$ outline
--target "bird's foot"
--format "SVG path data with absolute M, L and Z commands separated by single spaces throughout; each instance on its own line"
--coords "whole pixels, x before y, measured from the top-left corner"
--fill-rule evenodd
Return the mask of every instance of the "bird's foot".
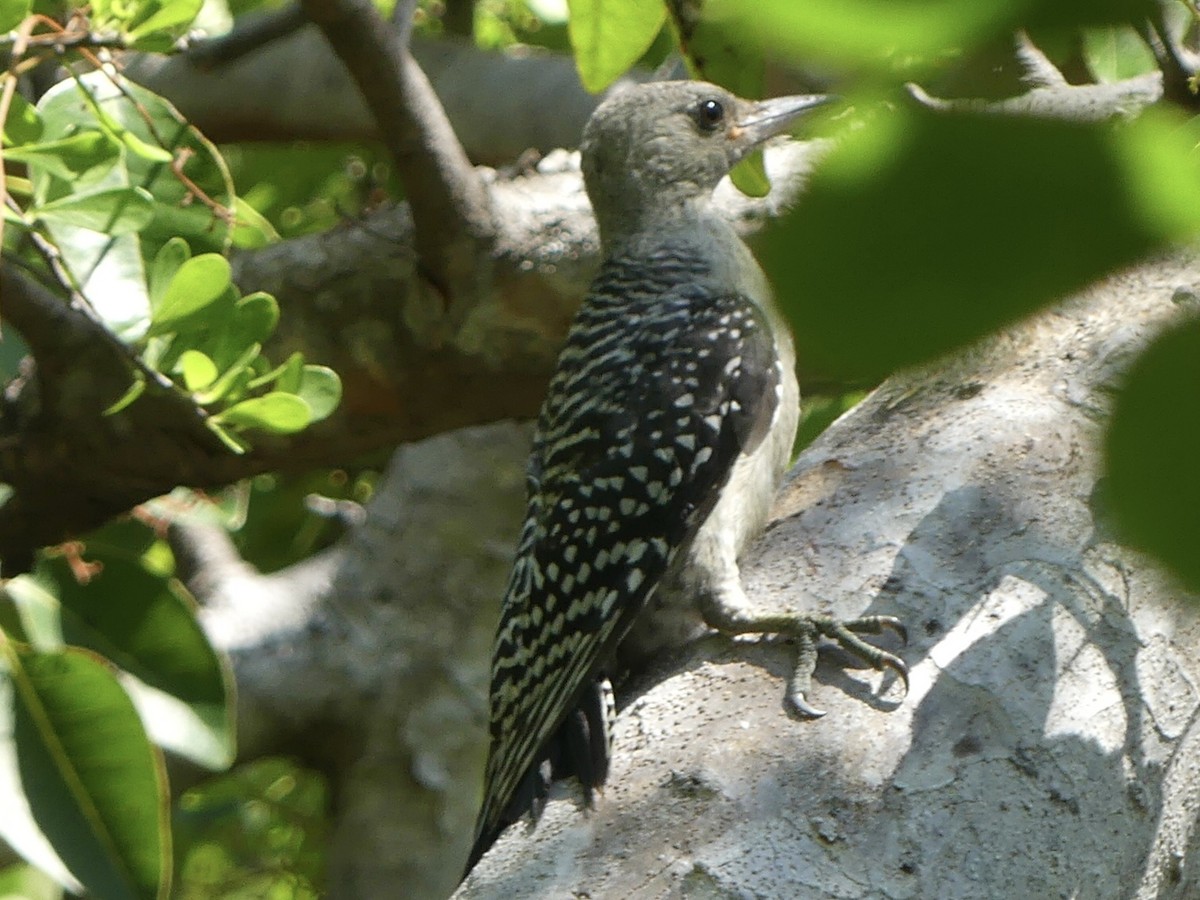
M 887 631 L 895 632 L 903 643 L 907 643 L 907 630 L 900 619 L 890 616 L 871 616 L 848 620 L 838 620 L 828 616 L 810 615 L 796 618 L 792 627 L 782 631 L 795 638 L 798 646 L 797 661 L 788 685 L 788 699 L 794 709 L 803 715 L 815 718 L 825 715 L 825 711 L 812 706 L 805 698 L 809 691 L 817 660 L 818 640 L 822 637 L 831 640 L 852 656 L 881 671 L 891 670 L 901 679 L 906 695 L 909 689 L 909 671 L 905 662 L 894 654 L 867 642 L 860 635 L 880 635 Z
M 891 670 L 899 677 L 907 694 L 909 686 L 907 665 L 896 655 L 867 642 L 861 635 L 880 635 L 887 631 L 893 631 L 907 644 L 907 631 L 900 619 L 890 616 L 871 616 L 842 621 L 829 616 L 790 611 L 778 612 L 752 609 L 739 587 L 706 597 L 703 609 L 705 619 L 711 627 L 728 634 L 779 634 L 793 639 L 797 646 L 797 661 L 789 681 L 787 700 L 799 714 L 815 718 L 825 715 L 824 711 L 812 706 L 807 700 L 818 655 L 818 643 L 822 637 L 832 641 L 852 656 L 880 671 Z

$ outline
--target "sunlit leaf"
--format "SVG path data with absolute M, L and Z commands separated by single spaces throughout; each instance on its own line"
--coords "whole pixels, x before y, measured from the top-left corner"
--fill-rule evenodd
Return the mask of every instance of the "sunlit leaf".
M 218 360 L 218 369 L 223 362 L 227 366 L 207 390 L 197 396 L 197 401 L 206 406 L 222 400 L 237 399 L 241 393 L 240 389 L 248 385 L 252 379 L 249 367 L 259 355 L 261 348 L 256 342 L 243 349 L 241 355 L 230 362 Z
M 219 373 L 216 366 L 208 356 L 196 350 L 187 350 L 181 355 L 176 367 L 177 371 L 181 372 L 186 389 L 191 392 L 201 391 L 209 387 L 217 378 Z
M 159 334 L 172 330 L 183 320 L 201 310 L 222 296 L 231 284 L 231 271 L 228 261 L 220 255 L 211 253 L 200 255 L 187 260 L 179 267 L 152 314 L 151 334 Z
M 312 412 L 306 402 L 296 395 L 279 392 L 271 392 L 261 397 L 252 398 L 233 405 L 213 418 L 222 425 L 256 429 L 279 434 L 287 434 L 300 431 L 312 421 Z
M 136 43 L 158 32 L 168 32 L 172 34 L 181 34 L 200 12 L 203 0 L 166 0 L 148 7 L 154 10 L 142 19 L 130 32 L 130 36 Z
M 99 187 L 130 186 L 145 188 L 155 199 L 155 217 L 141 235 L 153 248 L 175 236 L 183 236 L 196 251 L 226 249 L 232 216 L 226 210 L 233 197 L 232 184 L 226 166 L 216 148 L 193 128 L 167 101 L 144 88 L 107 71 L 96 71 L 56 84 L 39 100 L 38 109 L 46 125 L 45 139 L 66 138 L 78 132 L 103 128 L 127 150 Z M 52 199 L 77 189 L 72 183 L 51 184 L 41 180 L 42 199 Z M 173 169 L 177 158 L 185 179 Z
M 27 101 L 18 91 L 12 95 L 7 119 L 2 123 L 2 136 L 6 159 L 16 147 L 37 142 L 41 136 L 43 128 L 41 121 L 34 106 Z M 0 10 L 7 3 L 14 3 L 19 6 L 26 4 L 26 0 L 0 0 Z M 7 30 L 0 24 L 0 33 Z M 0 19 L 4 15 L 0 11 Z
M 115 236 L 139 231 L 147 225 L 153 217 L 153 200 L 147 192 L 140 188 L 117 188 L 87 193 L 75 193 L 37 207 L 32 212 L 41 220 L 62 225 L 67 225 Z
M 166 896 L 171 871 L 165 776 L 159 756 L 148 741 L 133 704 L 105 665 L 87 652 L 69 648 L 55 652 L 24 650 L 7 643 L 5 655 L 11 688 L 11 732 L 21 787 L 38 830 L 44 835 L 75 878 L 98 898 L 154 898 Z M 5 816 L 0 829 L 24 825 L 20 816 Z
M 666 16 L 664 0 L 569 0 L 570 14 L 568 28 L 578 70 L 585 87 L 592 92 L 602 91 L 634 64 L 648 49 L 661 29 Z
M 172 280 L 182 266 L 190 257 L 190 251 L 187 243 L 183 238 L 175 237 L 163 244 L 159 249 L 150 268 L 148 283 L 152 309 L 159 307 Z
M 26 144 L 18 147 L 5 149 L 5 159 L 9 161 L 31 163 L 40 170 L 68 179 L 101 165 L 113 165 L 119 152 L 117 146 L 102 132 L 93 130 L 81 132 L 70 137 L 41 143 Z

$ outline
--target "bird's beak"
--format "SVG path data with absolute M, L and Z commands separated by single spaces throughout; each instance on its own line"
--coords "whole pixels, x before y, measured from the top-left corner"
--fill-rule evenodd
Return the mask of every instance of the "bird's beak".
M 768 99 L 747 104 L 745 110 L 733 127 L 731 136 L 746 152 L 771 137 L 783 132 L 801 116 L 810 110 L 836 100 L 834 95 L 797 95 Z

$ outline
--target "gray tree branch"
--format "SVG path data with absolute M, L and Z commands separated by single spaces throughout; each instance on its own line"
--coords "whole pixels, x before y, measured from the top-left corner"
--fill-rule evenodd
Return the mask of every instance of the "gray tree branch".
M 379 126 L 347 72 L 317 28 L 311 26 L 262 46 L 258 51 L 214 67 L 203 57 L 130 54 L 122 59 L 128 76 L 170 100 L 211 139 L 218 141 L 313 139 L 371 140 L 381 137 Z M 558 148 L 574 146 L 590 113 L 602 98 L 586 93 L 570 57 L 533 52 L 503 54 L 483 51 L 466 41 L 413 39 L 411 52 L 437 94 L 459 141 L 474 161 L 493 165 L 508 164 L 530 148 L 545 153 Z M 644 80 L 648 73 L 633 73 L 628 78 Z M 242 29 L 257 29 L 251 17 Z
M 774 526 L 745 563 L 747 591 L 780 605 L 823 609 L 840 616 L 899 614 L 910 628 L 911 693 L 901 697 L 892 681 L 827 660 L 818 667 L 814 702 L 830 713 L 819 721 L 797 721 L 784 710 L 783 683 L 792 655 L 787 645 L 707 639 L 668 663 L 629 698 L 617 722 L 613 783 L 593 813 L 580 812 L 571 786 L 560 787 L 536 830 L 511 828 L 473 874 L 461 898 L 499 898 L 534 884 L 538 896 L 663 897 L 686 895 L 809 898 L 882 896 L 1159 898 L 1195 896 L 1200 886 L 1200 798 L 1190 774 L 1200 762 L 1199 598 L 1186 596 L 1156 565 L 1115 543 L 1103 510 L 1099 445 L 1113 388 L 1152 335 L 1195 312 L 1175 302 L 1200 283 L 1200 254 L 1193 250 L 1143 265 L 940 364 L 892 377 L 801 456 L 778 501 Z
M 349 72 L 372 113 L 404 186 L 414 223 L 414 242 L 423 275 L 435 285 L 444 306 L 463 315 L 490 289 L 489 253 L 495 233 L 489 196 L 478 173 L 471 166 L 429 82 L 408 51 L 408 28 L 394 29 L 387 26 L 370 0 L 301 0 L 306 13 L 317 24 Z M 411 11 L 413 4 L 404 1 L 400 7 Z
M 935 366 L 894 376 L 801 456 L 778 500 L 772 526 L 744 563 L 747 588 L 763 601 L 848 616 L 894 613 L 909 624 L 912 692 L 903 697 L 893 681 L 827 658 L 818 666 L 814 701 L 830 713 L 818 722 L 790 718 L 782 699 L 792 648 L 775 642 L 705 638 L 662 661 L 623 697 L 611 784 L 593 813 L 581 812 L 572 786 L 560 785 L 537 829 L 511 828 L 471 877 L 461 896 L 669 896 L 704 889 L 724 897 L 1016 896 L 1187 897 L 1200 881 L 1193 863 L 1200 796 L 1185 786 L 1200 749 L 1193 733 L 1200 708 L 1197 609 L 1152 563 L 1114 543 L 1100 503 L 1098 442 L 1114 384 L 1151 337 L 1190 312 L 1174 301 L 1200 284 L 1200 254 L 1190 251 L 1143 265 Z M 249 756 L 265 745 L 315 762 L 329 775 L 336 795 L 331 887 L 339 897 L 440 896 L 451 886 L 469 839 L 485 743 L 483 702 L 490 638 L 520 516 L 527 430 L 501 423 L 439 436 L 401 451 L 365 523 L 341 543 L 331 572 L 295 582 L 262 614 L 253 576 L 198 587 L 210 635 L 233 654 Z

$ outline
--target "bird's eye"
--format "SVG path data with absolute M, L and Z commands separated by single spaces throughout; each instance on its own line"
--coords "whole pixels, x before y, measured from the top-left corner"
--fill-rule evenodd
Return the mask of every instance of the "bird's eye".
M 725 110 L 722 103 L 714 99 L 707 99 L 700 102 L 696 108 L 695 115 L 698 124 L 703 131 L 715 131 L 725 118 Z

